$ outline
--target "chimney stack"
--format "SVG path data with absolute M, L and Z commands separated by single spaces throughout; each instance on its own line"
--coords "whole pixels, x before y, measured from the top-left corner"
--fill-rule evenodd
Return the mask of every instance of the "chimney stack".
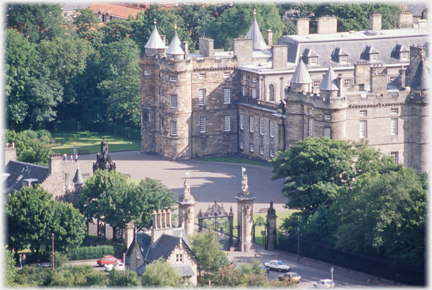
M 309 34 L 309 30 L 310 22 L 309 18 L 298 18 L 296 22 L 296 27 L 297 35 L 307 35 Z
M 371 12 L 369 15 L 369 29 L 372 30 L 382 30 L 382 14 L 375 12 Z
M 399 23 L 398 27 L 399 29 L 404 28 L 412 28 L 413 24 L 413 13 L 409 11 L 405 10 L 399 13 Z
M 287 62 L 288 46 L 286 45 L 273 45 L 272 48 L 272 66 L 273 70 L 286 70 L 287 68 Z
M 62 158 L 59 153 L 55 153 L 54 155 L 53 153 L 49 159 L 49 173 L 52 174 L 58 173 L 62 173 L 63 170 L 62 165 Z
M 318 34 L 337 33 L 337 17 L 331 16 L 324 16 L 318 18 L 317 31 Z
M 268 29 L 266 32 L 266 36 L 267 44 L 269 48 L 272 46 L 273 42 L 273 34 L 271 29 Z

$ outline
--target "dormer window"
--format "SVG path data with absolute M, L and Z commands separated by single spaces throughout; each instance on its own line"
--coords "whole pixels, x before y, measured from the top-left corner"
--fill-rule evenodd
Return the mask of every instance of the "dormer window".
M 302 57 L 305 64 L 310 65 L 317 65 L 318 61 L 318 55 L 312 50 L 308 48 L 307 48 L 303 51 L 303 55 Z
M 348 53 L 345 52 L 345 51 L 338 47 L 336 47 L 333 52 L 331 56 L 332 61 L 343 64 L 348 62 Z
M 379 60 L 379 53 L 376 49 L 371 46 L 366 46 L 366 47 L 363 51 L 361 55 L 361 59 L 363 59 L 371 62 L 375 62 Z
M 391 57 L 394 58 L 401 60 L 408 60 L 409 58 L 409 50 L 404 46 L 400 44 L 397 44 L 394 48 L 391 53 Z

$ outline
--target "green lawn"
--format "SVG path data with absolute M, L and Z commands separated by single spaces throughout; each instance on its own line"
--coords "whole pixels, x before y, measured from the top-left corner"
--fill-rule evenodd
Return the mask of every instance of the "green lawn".
M 242 157 L 232 156 L 226 156 L 224 157 L 218 157 L 202 158 L 198 158 L 195 160 L 200 161 L 208 161 L 225 162 L 236 163 L 247 164 L 263 166 L 268 166 L 268 164 L 261 162 L 253 161 Z
M 83 150 L 87 150 L 91 153 L 95 153 L 100 152 L 100 144 L 104 137 L 104 135 L 109 147 L 109 152 L 122 151 L 140 150 L 140 140 L 136 140 L 115 135 L 111 135 L 102 133 L 87 131 L 66 131 L 62 132 L 51 132 L 52 138 L 56 139 L 56 144 L 61 143 L 63 144 L 63 146 L 53 147 L 52 149 L 54 153 L 59 153 L 62 155 L 65 153 L 70 154 L 69 155 L 73 153 L 73 147 L 76 146 L 78 151 Z

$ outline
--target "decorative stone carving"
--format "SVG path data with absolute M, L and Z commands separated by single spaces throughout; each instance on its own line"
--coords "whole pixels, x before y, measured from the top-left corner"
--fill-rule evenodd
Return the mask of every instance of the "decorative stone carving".
M 112 161 L 111 157 L 108 153 L 108 146 L 107 142 L 104 137 L 102 142 L 101 143 L 101 153 L 98 152 L 96 158 L 97 156 L 96 161 L 93 165 L 93 172 L 94 172 L 98 169 L 111 171 L 114 170 L 115 172 L 116 167 L 115 163 Z

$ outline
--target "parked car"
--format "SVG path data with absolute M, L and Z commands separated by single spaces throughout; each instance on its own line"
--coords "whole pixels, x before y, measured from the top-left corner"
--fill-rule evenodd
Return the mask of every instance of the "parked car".
M 97 260 L 97 263 L 99 266 L 113 264 L 115 263 L 119 260 L 113 256 L 105 256 L 102 258 Z
M 105 271 L 107 272 L 112 270 L 113 269 L 120 271 L 124 271 L 125 267 L 123 263 L 124 262 L 118 261 L 116 263 L 112 264 L 108 264 L 103 267 L 105 267 Z
M 40 262 L 42 263 L 37 263 L 36 266 L 38 268 L 47 268 L 52 267 L 52 263 L 50 262 Z
M 270 268 L 270 270 L 283 271 L 284 271 L 288 272 L 290 269 L 290 267 L 282 262 L 277 260 L 272 260 L 272 261 L 264 263 L 264 265 Z
M 278 276 L 279 281 L 289 280 L 287 281 L 291 282 L 295 282 L 297 283 L 301 282 L 302 278 L 300 275 L 294 272 L 290 272 L 292 273 L 286 273 Z
M 314 287 L 321 288 L 331 288 L 332 286 L 332 280 L 330 279 L 322 279 L 317 282 L 314 282 L 313 285 Z M 335 283 L 333 281 L 333 288 L 335 287 Z

